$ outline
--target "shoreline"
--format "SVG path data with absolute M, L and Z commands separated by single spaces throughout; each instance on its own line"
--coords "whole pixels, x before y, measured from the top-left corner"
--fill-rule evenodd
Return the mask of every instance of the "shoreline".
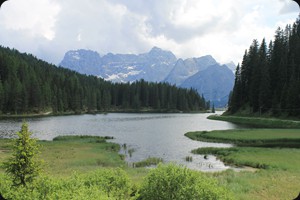
M 175 110 L 112 110 L 110 111 L 97 111 L 89 112 L 91 111 L 77 112 L 73 112 L 55 113 L 51 112 L 39 113 L 19 114 L 0 114 L 0 120 L 4 119 L 25 118 L 33 118 L 38 117 L 36 118 L 43 117 L 67 116 L 78 115 L 95 115 L 100 114 L 119 113 L 123 113 L 142 114 L 160 114 L 158 113 L 165 114 L 200 114 L 211 113 L 207 111 L 190 111 L 190 112 Z

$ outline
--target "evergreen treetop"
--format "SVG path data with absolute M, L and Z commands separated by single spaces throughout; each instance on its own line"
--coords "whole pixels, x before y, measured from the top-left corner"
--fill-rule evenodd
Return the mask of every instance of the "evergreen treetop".
M 268 48 L 265 39 L 263 39 L 260 45 L 255 39 L 249 49 L 245 52 L 241 66 L 238 66 L 236 70 L 236 76 L 234 88 L 231 94 L 228 111 L 231 113 L 242 112 L 245 114 L 250 114 L 257 113 L 262 114 L 267 113 L 273 115 L 279 115 L 300 116 L 300 38 L 298 33 L 300 24 L 299 19 L 292 25 L 294 26 L 287 25 L 285 29 L 277 28 L 274 41 L 270 41 Z

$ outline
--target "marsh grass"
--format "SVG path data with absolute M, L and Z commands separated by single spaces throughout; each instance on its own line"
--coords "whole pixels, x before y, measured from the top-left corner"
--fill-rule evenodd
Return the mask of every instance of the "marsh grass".
M 231 170 L 219 173 L 213 174 L 221 183 L 225 185 L 235 194 L 235 198 L 243 200 L 245 199 L 258 200 L 262 199 L 271 200 L 292 199 L 296 198 L 299 192 L 300 184 L 300 151 L 299 146 L 300 130 L 292 129 L 253 129 L 249 130 L 236 130 L 186 133 L 186 136 L 196 140 L 201 140 L 213 142 L 233 143 L 238 147 L 226 148 L 200 148 L 192 151 L 194 153 L 204 155 L 211 154 L 215 155 L 224 162 L 230 165 L 243 167 L 248 166 L 261 169 L 253 172 L 242 171 L 240 172 L 234 172 Z M 269 148 L 271 146 L 274 148 Z
M 131 158 L 132 156 L 132 155 L 135 151 L 135 149 L 131 148 L 129 150 L 128 148 L 128 153 Z
M 101 137 L 103 136 L 97 136 L 81 135 L 76 135 L 74 136 L 70 135 L 67 135 L 63 136 L 58 136 L 53 139 L 53 141 L 57 142 L 60 141 L 70 142 L 73 141 L 87 142 L 96 143 L 104 143 L 109 139 L 114 139 L 113 137 L 107 136 Z
M 300 162 L 300 149 L 284 148 L 267 148 L 245 147 L 235 147 L 233 148 L 200 148 L 192 151 L 193 153 L 198 154 L 211 154 L 215 155 L 227 164 L 241 167 L 243 166 L 247 166 L 255 168 L 266 169 L 275 169 L 295 171 L 299 170 Z
M 142 167 L 148 167 L 158 165 L 158 164 L 163 162 L 163 159 L 162 158 L 152 157 L 148 157 L 148 158 L 139 162 L 137 162 L 133 163 L 133 167 L 139 168 Z
M 186 162 L 192 162 L 193 161 L 193 157 L 191 156 L 186 156 L 185 159 Z

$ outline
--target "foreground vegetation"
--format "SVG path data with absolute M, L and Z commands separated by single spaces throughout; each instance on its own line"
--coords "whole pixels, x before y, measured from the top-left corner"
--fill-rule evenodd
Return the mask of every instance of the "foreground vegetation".
M 135 169 L 126 167 L 125 163 L 118 154 L 119 149 L 119 145 L 107 142 L 107 138 L 88 136 L 62 136 L 56 138 L 52 141 L 39 141 L 38 143 L 41 147 L 40 159 L 44 160 L 44 173 L 26 184 L 17 187 L 13 185 L 13 180 L 4 173 L 4 167 L 0 173 L 0 194 L 9 199 L 115 199 L 186 199 L 186 197 L 193 199 L 232 199 L 232 194 L 225 188 L 220 186 L 216 179 L 208 176 L 200 172 L 196 172 L 189 169 L 171 164 L 167 165 L 160 165 L 154 169 Z M 1 161 L 7 160 L 13 153 L 13 144 L 12 140 L 4 139 L 0 139 L 0 155 Z
M 258 170 L 236 172 L 230 171 L 214 174 L 220 181 L 225 183 L 231 191 L 233 191 L 237 199 L 285 199 L 293 199 L 298 195 L 300 186 L 300 151 L 299 147 L 300 131 L 295 129 L 248 129 L 244 130 L 234 130 L 203 132 L 190 132 L 185 135 L 192 139 L 213 142 L 231 143 L 237 146 L 230 148 L 200 148 L 192 151 L 193 153 L 206 155 L 211 154 L 215 155 L 224 162 L 231 165 L 241 167 L 251 167 Z

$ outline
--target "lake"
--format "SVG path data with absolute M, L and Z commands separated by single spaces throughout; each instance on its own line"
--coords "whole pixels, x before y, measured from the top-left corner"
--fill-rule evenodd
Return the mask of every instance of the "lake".
M 122 149 L 120 153 L 127 153 L 128 149 L 134 149 L 132 156 L 127 155 L 126 161 L 129 163 L 140 161 L 150 157 L 157 157 L 161 158 L 166 162 L 173 162 L 181 164 L 193 169 L 204 171 L 217 171 L 229 168 L 213 156 L 209 156 L 205 160 L 203 156 L 190 153 L 191 150 L 201 147 L 230 147 L 230 144 L 211 143 L 194 141 L 184 136 L 185 132 L 204 130 L 219 130 L 240 128 L 239 126 L 228 122 L 210 120 L 206 119 L 209 114 L 137 114 L 115 113 L 109 114 L 85 115 L 62 116 L 33 118 L 26 119 L 29 125 L 30 131 L 34 133 L 34 137 L 43 140 L 51 140 L 55 137 L 61 135 L 84 135 L 107 136 L 112 136 L 116 139 L 111 140 L 121 145 L 126 143 L 127 150 Z M 16 132 L 19 131 L 22 123 L 22 119 L 6 119 L 0 121 L 0 137 L 5 138 L 14 137 Z M 193 156 L 193 162 L 185 162 L 186 156 Z

